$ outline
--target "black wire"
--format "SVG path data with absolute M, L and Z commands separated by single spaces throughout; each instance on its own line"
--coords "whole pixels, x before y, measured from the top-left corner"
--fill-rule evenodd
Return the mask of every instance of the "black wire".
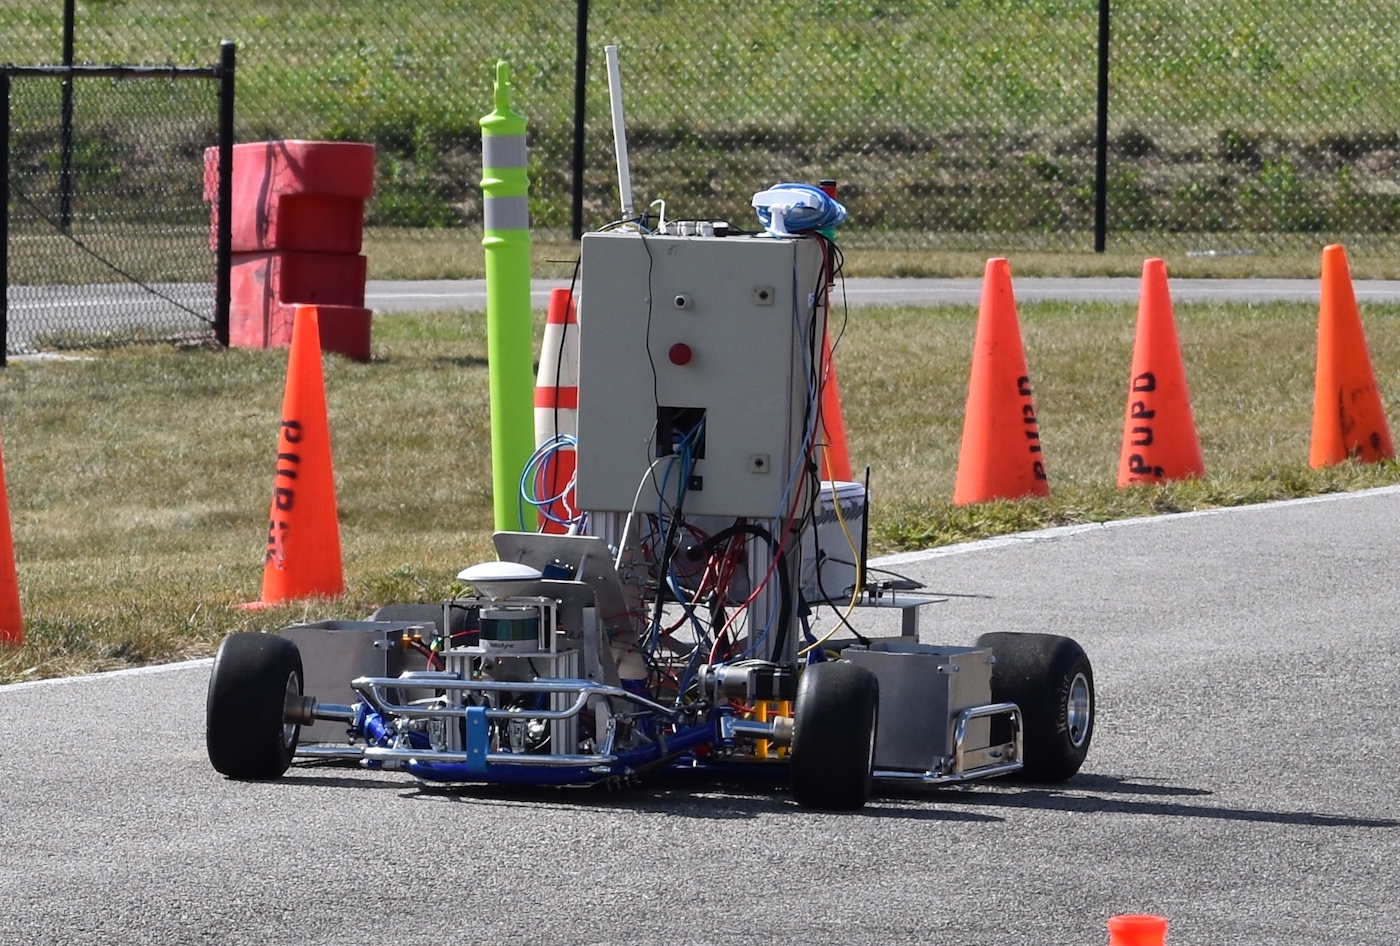
M 215 322 L 213 316 L 201 314 L 178 301 L 164 294 L 134 275 L 124 270 L 87 246 L 79 239 L 48 216 L 19 186 L 11 176 L 10 187 L 36 214 L 75 246 L 107 268 L 121 276 L 136 286 L 199 319 L 211 325 Z
M 560 334 L 555 366 L 554 389 L 558 391 L 562 377 L 563 356 L 566 349 L 566 340 L 571 322 L 567 319 L 567 312 L 563 330 Z M 581 269 L 581 256 L 575 259 L 569 290 L 571 307 L 576 296 L 576 288 L 579 281 Z M 557 394 L 553 406 L 553 429 L 557 440 L 559 433 L 559 413 L 560 409 Z
M 887 575 L 896 580 L 906 583 L 911 590 L 927 587 L 926 584 L 901 573 L 889 569 L 872 566 L 867 566 L 867 571 L 880 574 Z
M 847 615 L 840 609 L 833 606 L 833 610 L 837 615 L 841 624 L 862 644 L 869 645 L 869 639 L 858 631 L 849 621 Z M 820 548 L 814 543 L 816 550 L 816 577 L 818 590 L 823 599 L 829 602 L 835 601 L 825 589 L 822 579 L 822 562 L 820 556 Z M 839 496 L 833 500 L 839 502 Z M 859 572 L 859 566 L 855 569 Z
M 821 384 L 824 365 L 820 360 L 823 353 L 817 339 L 817 313 L 825 308 L 829 315 L 829 292 L 844 264 L 844 258 L 835 242 L 820 233 L 813 233 L 822 250 L 822 264 L 819 268 L 818 285 L 814 295 L 817 301 L 813 308 L 813 323 L 811 344 L 814 349 L 813 358 L 818 404 L 822 401 Z M 819 593 L 824 600 L 831 601 L 822 579 L 822 553 L 817 525 L 822 480 L 819 470 L 814 463 L 808 463 L 808 470 L 812 481 L 802 525 L 812 530 L 816 580 Z M 841 624 L 862 643 L 869 644 L 869 640 L 853 626 L 842 611 L 835 609 Z M 842 334 L 849 315 L 843 316 Z M 839 495 L 833 495 L 833 504 L 839 503 Z M 833 356 L 837 341 L 833 340 L 831 347 Z
M 671 560 L 678 550 L 688 475 L 687 471 L 682 470 L 683 477 L 676 505 L 671 508 L 671 524 L 668 529 L 662 520 L 658 519 L 656 527 L 662 536 L 661 554 L 657 561 L 657 591 L 652 615 L 651 630 L 658 640 L 664 612 L 666 577 L 669 573 Z M 650 346 L 652 325 L 654 317 L 654 256 L 646 234 L 639 234 L 647 259 L 647 309 L 644 336 L 644 347 L 652 377 L 654 411 L 660 409 L 659 374 Z M 662 485 L 657 479 L 655 468 L 648 458 L 648 475 L 663 507 L 668 504 Z
M 654 257 L 645 233 L 639 235 L 648 260 L 647 273 L 647 309 L 644 341 L 646 354 L 652 375 L 653 387 L 653 403 L 655 407 L 660 408 L 659 387 L 659 378 L 656 364 L 652 354 L 650 346 L 652 322 L 654 317 L 654 288 L 653 284 L 654 268 Z
M 552 416 L 552 425 L 555 446 L 553 456 L 541 463 L 547 469 L 557 469 L 560 431 L 560 407 L 558 395 L 561 380 L 566 340 L 572 324 L 577 331 L 577 326 L 569 320 L 566 312 L 565 322 L 560 333 L 555 362 L 554 389 L 556 393 L 553 399 Z M 569 289 L 571 308 L 577 296 L 576 289 L 580 278 L 581 266 L 581 256 L 575 258 Z M 552 493 L 556 485 L 551 476 L 550 487 Z M 556 495 L 563 495 L 568 483 Z M 577 441 L 577 423 L 575 423 L 574 437 Z M 555 466 L 549 467 L 552 462 Z
M 708 555 L 730 538 L 742 534 L 752 535 L 765 540 L 769 544 L 770 554 L 775 560 L 775 568 L 778 572 L 781 601 L 778 618 L 778 626 L 772 651 L 775 656 L 780 656 L 786 644 L 788 629 L 793 613 L 792 589 L 785 554 L 770 532 L 758 524 L 740 522 L 721 530 L 702 543 L 702 548 Z
M 676 506 L 672 512 L 670 529 L 659 519 L 656 526 L 662 535 L 661 555 L 658 560 L 657 591 L 653 612 L 652 625 L 654 631 L 659 634 L 664 608 L 666 577 L 669 573 L 670 562 L 678 549 L 681 517 L 683 512 L 686 485 L 683 481 Z M 650 346 L 652 325 L 654 317 L 654 258 L 646 234 L 642 233 L 640 237 L 647 259 L 647 307 L 644 337 L 644 347 L 652 377 L 654 412 L 660 409 L 659 374 Z M 666 498 L 661 484 L 656 478 L 654 465 L 648 461 L 648 472 L 662 506 L 666 506 Z

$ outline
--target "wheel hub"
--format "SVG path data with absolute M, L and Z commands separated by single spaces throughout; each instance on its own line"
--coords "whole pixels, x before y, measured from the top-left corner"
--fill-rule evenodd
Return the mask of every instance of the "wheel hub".
M 1083 747 L 1088 738 L 1092 716 L 1091 695 L 1090 685 L 1086 676 L 1082 671 L 1076 674 L 1071 681 L 1066 702 L 1066 721 L 1069 740 L 1075 748 Z
M 294 672 L 288 675 L 286 686 L 286 696 L 288 705 L 301 696 L 301 686 L 300 675 Z M 283 744 L 287 747 L 295 747 L 298 736 L 298 722 L 285 722 L 283 728 Z

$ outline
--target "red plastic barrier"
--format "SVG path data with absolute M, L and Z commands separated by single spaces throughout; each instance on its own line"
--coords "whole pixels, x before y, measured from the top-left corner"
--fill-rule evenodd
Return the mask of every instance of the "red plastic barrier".
M 358 361 L 368 361 L 370 357 L 371 310 L 357 306 L 319 304 L 319 338 L 322 351 L 333 352 Z M 252 348 L 285 347 L 290 346 L 296 308 L 306 303 L 285 303 L 269 298 L 260 309 L 230 324 L 230 346 Z
M 365 256 L 359 255 L 333 254 L 290 251 L 274 251 L 259 253 L 239 253 L 233 255 L 231 273 L 231 297 L 234 310 L 261 309 L 270 298 L 289 305 L 299 303 L 363 306 L 367 271 Z
M 361 248 L 365 201 L 373 194 L 375 147 L 367 143 L 282 140 L 241 144 L 234 147 L 233 176 L 232 251 L 236 253 L 272 250 L 296 250 L 337 253 L 358 253 Z M 217 149 L 210 148 L 205 155 L 204 199 L 217 208 Z
M 373 191 L 375 150 L 363 143 L 280 140 L 235 145 L 233 165 L 232 248 L 230 345 L 242 347 L 289 346 L 294 305 L 315 303 L 323 307 L 320 329 L 322 348 L 366 361 L 369 357 L 369 313 L 363 307 L 367 263 L 359 253 L 362 243 L 364 204 Z M 217 150 L 209 149 L 205 155 L 204 197 L 213 206 L 211 235 L 217 231 Z

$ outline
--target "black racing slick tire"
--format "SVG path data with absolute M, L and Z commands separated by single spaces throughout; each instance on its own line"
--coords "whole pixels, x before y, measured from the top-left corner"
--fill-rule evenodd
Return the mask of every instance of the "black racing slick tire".
M 1078 772 L 1087 755 L 1093 733 L 1096 704 L 1091 663 L 1080 645 L 1070 638 L 1047 634 L 1001 632 L 984 634 L 977 639 L 977 647 L 990 647 L 995 658 L 991 676 L 991 701 L 1015 703 L 1020 707 L 1023 723 L 1024 768 L 1015 776 L 1027 782 L 1052 783 L 1066 781 Z M 993 742 L 1003 741 L 994 726 Z
M 790 760 L 790 778 L 794 798 L 802 807 L 825 810 L 857 810 L 864 806 L 871 794 L 879 698 L 877 677 L 868 669 L 843 660 L 811 665 L 802 672 L 797 692 Z
M 217 771 L 230 778 L 242 780 L 266 780 L 279 778 L 291 764 L 299 737 L 299 725 L 285 722 L 284 711 L 288 696 L 301 696 L 303 683 L 303 664 L 296 644 L 273 633 L 241 632 L 229 635 L 220 646 L 211 671 L 206 707 L 206 743 L 209 760 Z

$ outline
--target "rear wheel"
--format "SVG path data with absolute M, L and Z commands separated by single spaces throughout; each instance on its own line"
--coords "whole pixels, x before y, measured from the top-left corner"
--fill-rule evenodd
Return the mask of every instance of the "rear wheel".
M 814 664 L 803 671 L 798 686 L 790 761 L 790 776 L 795 800 L 806 808 L 833 810 L 853 810 L 861 808 L 870 798 L 878 711 L 878 683 L 872 671 L 847 661 Z
M 1024 733 L 1024 767 L 1019 774 L 1022 779 L 1035 782 L 1061 782 L 1076 774 L 1087 755 L 1094 728 L 1095 703 L 1092 666 L 1080 645 L 1070 638 L 1045 634 L 1000 632 L 981 635 L 977 640 L 978 647 L 990 647 L 995 658 L 991 676 L 992 702 L 1015 702 L 1021 709 Z M 993 742 L 1010 741 L 1009 733 L 993 726 Z
M 284 720 L 287 699 L 302 694 L 303 669 L 299 651 L 293 642 L 271 633 L 242 632 L 229 635 L 221 644 L 212 669 L 206 704 L 206 745 L 210 761 L 218 772 L 230 778 L 250 780 L 278 778 L 286 771 L 295 753 L 300 726 Z

